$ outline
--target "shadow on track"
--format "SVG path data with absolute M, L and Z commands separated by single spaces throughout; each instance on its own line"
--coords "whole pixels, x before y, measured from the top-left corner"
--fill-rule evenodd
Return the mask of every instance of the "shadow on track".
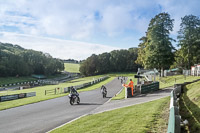
M 93 103 L 80 103 L 78 104 L 75 105 L 101 105 L 103 104 Z

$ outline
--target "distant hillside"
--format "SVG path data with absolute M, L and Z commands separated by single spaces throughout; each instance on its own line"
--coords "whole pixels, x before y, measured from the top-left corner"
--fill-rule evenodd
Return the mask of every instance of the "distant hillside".
M 65 71 L 75 73 L 80 73 L 79 69 L 80 65 L 81 64 L 69 63 L 64 63 L 65 69 Z
M 50 54 L 46 53 L 43 53 L 39 51 L 37 51 L 25 49 L 18 45 L 15 45 L 7 43 L 1 43 L 0 41 L 0 77 L 9 76 L 25 76 L 33 74 L 38 74 L 51 75 L 63 70 L 64 70 L 64 65 L 62 61 L 58 59 L 53 58 Z

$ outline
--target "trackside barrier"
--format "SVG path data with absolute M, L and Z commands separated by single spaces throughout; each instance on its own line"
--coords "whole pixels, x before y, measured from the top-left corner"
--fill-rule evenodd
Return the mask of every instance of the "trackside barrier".
M 170 111 L 168 124 L 168 128 L 167 133 L 180 133 L 180 128 L 181 116 L 179 115 L 179 111 L 177 97 L 174 90 L 177 88 L 175 88 L 172 92 L 171 90 L 170 101 Z
M 181 116 L 179 115 L 179 111 L 178 98 L 176 97 L 180 97 L 183 92 L 184 94 L 183 90 L 184 86 L 187 86 L 185 85 L 193 83 L 199 81 L 200 81 L 200 79 L 196 80 L 192 81 L 194 82 L 186 82 L 182 84 L 176 84 L 175 83 L 174 88 L 171 92 L 170 99 L 170 111 L 168 123 L 168 128 L 167 133 L 180 133 L 181 131 Z
M 153 82 L 153 83 L 145 85 L 142 85 L 140 91 L 142 94 L 147 93 L 158 90 L 159 88 L 159 82 Z
M 80 85 L 74 86 L 73 87 L 77 90 L 87 87 L 88 87 L 99 82 L 104 80 L 108 78 L 109 78 L 109 76 L 105 76 L 103 77 L 102 77 L 96 80 L 86 83 Z M 45 95 L 52 94 L 56 94 L 56 89 L 52 89 L 54 90 L 45 90 Z M 69 87 L 67 87 L 62 90 L 62 88 L 60 92 L 59 90 L 59 93 L 66 93 L 70 92 L 70 90 L 71 86 Z
M 59 81 L 52 80 L 48 79 L 42 80 L 41 79 L 39 80 L 28 81 L 13 83 L 11 83 L 0 85 L 0 87 L 6 87 L 19 85 L 32 84 L 38 84 L 49 85 L 47 84 L 51 85 L 54 85 L 59 84 Z M 71 79 L 71 76 L 64 76 L 66 77 L 57 78 L 57 80 L 62 80 L 66 79 L 67 82 L 69 80 L 67 79 L 72 80 L 77 78 L 79 77 L 72 77 Z
M 6 87 L 10 86 L 23 85 L 27 84 L 38 83 L 39 81 L 40 80 L 36 80 L 34 81 L 28 81 L 15 83 L 12 83 L 0 85 L 0 87 Z
M 36 96 L 36 92 L 32 92 L 28 93 L 23 93 L 10 95 L 0 96 L 0 102 L 9 101 L 19 99 L 30 97 Z

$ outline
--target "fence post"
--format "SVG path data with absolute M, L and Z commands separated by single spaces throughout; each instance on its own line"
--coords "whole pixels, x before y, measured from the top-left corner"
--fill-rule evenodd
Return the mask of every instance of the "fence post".
M 56 93 L 56 87 L 55 89 L 55 95 Z
M 46 94 L 46 89 L 45 91 L 45 96 Z
M 127 99 L 127 87 L 125 87 L 125 99 Z

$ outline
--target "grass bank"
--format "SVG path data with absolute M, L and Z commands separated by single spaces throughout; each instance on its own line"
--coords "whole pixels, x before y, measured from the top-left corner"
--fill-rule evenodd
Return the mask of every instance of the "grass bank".
M 67 95 L 67 93 L 61 93 L 59 92 L 60 91 L 64 88 L 70 86 L 79 85 L 85 83 L 90 82 L 94 79 L 98 79 L 96 78 L 102 77 L 102 75 L 100 76 L 101 75 L 97 76 L 89 77 L 77 79 L 69 82 L 56 85 L 50 85 L 37 87 L 29 89 L 20 90 L 14 91 L 2 91 L 1 90 L 0 95 L 7 95 L 23 93 L 32 92 L 36 92 L 36 96 L 34 97 L 26 98 L 15 100 L 3 102 L 0 102 L 0 110 L 2 110 L 10 108 L 24 105 L 28 104 L 42 101 L 46 100 L 63 96 Z M 113 80 L 114 78 L 114 76 L 103 81 L 93 85 L 89 87 L 84 88 L 80 90 L 79 91 L 79 92 L 84 91 L 92 90 L 98 88 L 107 83 Z M 57 93 L 58 94 L 45 95 L 45 90 L 51 90 L 56 88 L 60 88 L 59 90 Z
M 146 103 L 128 107 L 123 108 L 98 114 L 86 116 L 66 125 L 51 132 L 54 133 L 69 133 L 80 132 L 89 133 L 93 132 L 98 133 L 114 133 L 112 132 L 119 133 L 124 133 L 122 132 L 130 133 L 134 133 L 153 132 L 155 128 L 163 129 L 167 129 L 167 125 L 159 125 L 164 123 L 160 123 L 161 115 L 162 115 L 162 111 L 164 107 L 169 107 L 169 97 L 166 98 L 162 98 L 162 99 Z M 153 125 L 157 125 L 155 126 L 153 128 Z
M 183 120 L 186 119 L 189 121 L 189 125 L 184 129 L 183 130 L 182 132 L 189 133 L 187 132 L 195 133 L 199 133 L 200 131 L 200 81 L 198 82 L 187 85 L 184 89 L 184 92 L 181 97 L 180 104 L 180 114 Z
M 75 73 L 80 73 L 79 69 L 80 65 L 81 64 L 71 63 L 64 63 L 65 71 Z
M 195 76 L 191 76 L 177 75 L 173 75 L 175 76 L 170 76 L 159 78 L 156 79 L 160 82 L 160 87 L 161 89 L 164 88 L 172 86 L 175 84 L 180 84 L 181 83 L 193 81 L 197 79 L 200 79 L 200 77 Z

